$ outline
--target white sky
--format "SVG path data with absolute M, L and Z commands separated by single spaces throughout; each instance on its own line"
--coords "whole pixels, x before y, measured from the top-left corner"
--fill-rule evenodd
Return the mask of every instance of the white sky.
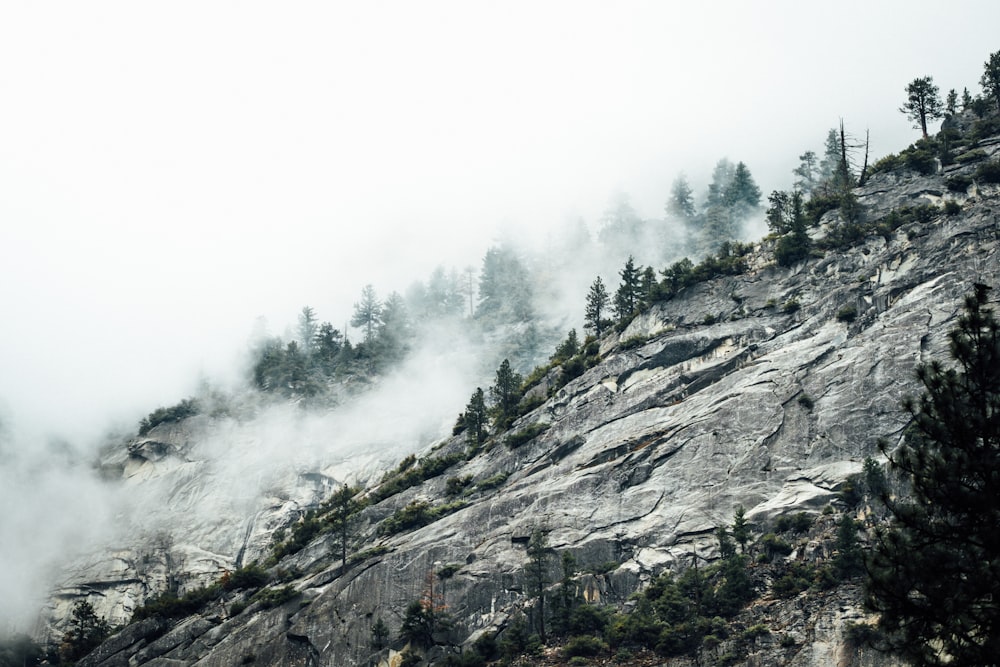
M 306 303 L 339 326 L 366 282 L 384 294 L 426 277 L 435 265 L 476 266 L 500 229 L 537 237 L 576 214 L 593 224 L 613 192 L 625 189 L 642 215 L 657 216 L 680 169 L 701 187 L 719 157 L 746 161 L 764 192 L 789 187 L 800 152 L 821 149 L 826 132 L 843 117 L 850 133 L 870 128 L 874 156 L 897 151 L 919 136 L 898 110 L 908 80 L 931 74 L 944 93 L 951 87 L 977 92 L 983 61 L 999 47 L 1000 4 L 994 0 L 955 2 L 804 2 L 217 2 L 37 2 L 9 0 L 0 4 L 0 417 L 24 433 L 50 431 L 87 438 L 110 418 L 129 420 L 188 395 L 201 372 L 212 376 L 228 370 L 260 314 L 280 333 Z

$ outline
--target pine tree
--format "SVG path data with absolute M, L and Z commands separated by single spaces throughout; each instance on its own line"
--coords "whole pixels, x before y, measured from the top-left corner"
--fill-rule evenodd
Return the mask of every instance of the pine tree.
M 797 190 L 790 193 L 783 191 L 773 191 L 768 198 L 770 204 L 766 216 L 769 228 L 780 236 L 775 247 L 775 258 L 780 266 L 789 266 L 809 256 L 812 242 L 807 233 L 807 224 L 802 196 Z
M 738 222 L 728 207 L 720 204 L 708 208 L 702 217 L 703 223 L 700 242 L 696 255 L 701 256 L 716 254 L 723 245 L 736 239 L 738 234 Z
M 389 636 L 389 629 L 380 615 L 371 627 L 371 647 L 375 650 L 382 650 L 387 644 Z
M 110 626 L 107 621 L 97 615 L 89 601 L 83 600 L 77 602 L 73 607 L 68 630 L 63 637 L 59 650 L 60 658 L 65 662 L 72 664 L 89 653 L 106 639 L 110 633 Z
M 969 92 L 967 87 L 964 87 L 962 95 L 962 103 L 963 111 L 968 110 L 972 106 L 973 102 L 973 98 Z
M 580 342 L 575 327 L 568 332 L 566 339 L 558 345 L 554 353 L 549 360 L 560 363 L 572 357 L 578 353 L 580 349 Z
M 331 323 L 325 322 L 319 326 L 314 343 L 315 356 L 320 367 L 326 375 L 331 375 L 336 368 L 337 360 L 342 348 L 343 338 L 341 332 L 333 327 Z
M 411 334 L 411 326 L 405 303 L 401 295 L 396 292 L 392 292 L 381 307 L 377 331 L 377 346 L 380 358 L 384 361 L 398 360 L 406 352 Z
M 939 95 L 939 89 L 933 82 L 933 78 L 929 76 L 915 79 L 906 86 L 907 101 L 899 110 L 914 122 L 914 127 L 922 130 L 923 137 L 928 138 L 927 121 L 942 117 L 944 112 L 944 108 Z
M 311 357 L 313 352 L 318 327 L 314 309 L 308 306 L 302 308 L 298 318 L 298 338 L 303 352 L 307 357 Z
M 522 377 L 513 370 L 508 359 L 504 359 L 500 366 L 496 371 L 495 382 L 489 389 L 495 424 L 501 429 L 506 428 L 516 415 L 516 409 L 521 397 L 520 389 L 522 382 Z
M 725 206 L 725 192 L 733 178 L 736 169 L 728 159 L 722 157 L 713 169 L 712 179 L 708 187 L 705 204 L 706 210 L 715 206 Z
M 606 316 L 610 303 L 610 299 L 603 282 L 599 275 L 592 284 L 588 293 L 585 310 L 585 328 L 593 332 L 596 338 L 600 338 L 606 325 Z
M 684 175 L 680 174 L 674 181 L 671 187 L 671 193 L 665 209 L 668 216 L 673 216 L 688 221 L 694 218 L 696 213 L 693 197 L 693 192 Z
M 656 298 L 658 287 L 658 283 L 655 269 L 651 266 L 647 266 L 643 270 L 640 276 L 639 287 L 639 308 L 647 308 L 652 305 Z
M 339 550 L 342 563 L 342 569 L 346 567 L 347 553 L 350 541 L 352 517 L 359 508 L 354 498 L 359 490 L 345 484 L 333 494 L 328 502 L 332 509 L 328 517 L 328 523 L 335 537 L 336 545 Z
M 957 111 L 958 95 L 956 89 L 950 89 L 947 95 L 945 104 L 947 116 L 954 115 Z
M 799 190 L 808 195 L 815 188 L 817 177 L 818 164 L 816 154 L 812 151 L 807 151 L 799 156 L 800 165 L 792 172 L 797 178 L 794 184 L 795 189 Z
M 638 307 L 640 299 L 640 286 L 641 270 L 635 266 L 633 258 L 630 254 L 620 274 L 622 280 L 616 292 L 614 306 L 617 319 L 619 323 L 623 323 L 634 315 Z
M 745 163 L 739 161 L 733 173 L 733 177 L 724 192 L 724 202 L 730 209 L 735 209 L 738 216 L 744 216 L 760 204 L 761 192 L 755 182 L 749 169 Z
M 354 303 L 354 313 L 350 322 L 351 326 L 364 329 L 364 343 L 369 346 L 374 343 L 380 320 L 382 306 L 372 285 L 368 284 L 362 290 L 361 301 Z
M 839 133 L 835 128 L 831 128 L 828 132 L 824 145 L 824 151 L 818 167 L 818 182 L 828 186 L 834 179 L 836 174 L 841 160 L 842 150 Z
M 732 528 L 732 534 L 733 538 L 739 545 L 741 554 L 746 554 L 746 546 L 750 538 L 750 526 L 745 516 L 745 508 L 741 505 L 735 510 Z
M 551 552 L 545 531 L 541 529 L 535 529 L 530 536 L 527 548 L 527 553 L 529 561 L 526 570 L 527 589 L 531 597 L 537 600 L 537 607 L 536 626 L 538 630 L 539 637 L 544 644 L 546 640 L 545 617 L 545 590 L 549 582 L 548 577 L 548 562 Z
M 992 97 L 996 104 L 999 112 L 1000 110 L 1000 50 L 991 54 L 988 59 L 984 64 L 984 71 L 979 83 L 987 97 Z
M 471 444 L 476 448 L 481 447 L 485 439 L 485 435 L 487 426 L 487 410 L 485 402 L 485 397 L 482 388 L 478 387 L 470 399 L 463 415 L 463 419 L 464 425 L 468 432 L 468 437 Z
M 526 322 L 532 320 L 532 290 L 527 271 L 515 252 L 506 246 L 491 247 L 484 257 L 479 283 L 479 302 L 476 312 L 476 317 L 505 322 Z
M 902 444 L 889 454 L 887 442 L 880 443 L 892 469 L 909 486 L 910 494 L 899 497 L 881 496 L 892 518 L 888 526 L 877 530 L 875 546 L 866 563 L 868 575 L 866 600 L 871 609 L 880 613 L 879 625 L 897 648 L 919 665 L 956 667 L 994 664 L 1000 652 L 1000 516 L 1000 358 L 1000 324 L 987 304 L 988 287 L 977 284 L 955 329 L 950 332 L 950 353 L 956 364 L 951 369 L 936 361 L 918 367 L 918 377 L 925 388 L 921 398 L 903 403 L 913 419 Z

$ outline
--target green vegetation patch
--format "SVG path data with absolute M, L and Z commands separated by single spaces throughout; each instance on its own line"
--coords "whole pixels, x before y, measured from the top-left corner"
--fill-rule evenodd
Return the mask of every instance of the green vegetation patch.
M 539 422 L 526 427 L 508 435 L 504 442 L 510 449 L 515 449 L 532 440 L 540 435 L 550 428 L 549 423 Z
M 168 407 L 162 407 L 158 408 L 142 419 L 139 424 L 138 435 L 143 436 L 155 427 L 161 424 L 181 421 L 189 417 L 199 414 L 200 407 L 196 399 L 192 398 L 188 398 L 175 405 Z

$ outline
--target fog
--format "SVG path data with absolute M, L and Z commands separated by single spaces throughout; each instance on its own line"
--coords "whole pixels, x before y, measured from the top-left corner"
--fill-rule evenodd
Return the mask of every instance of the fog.
M 0 503 L 0 596 L 21 610 L 64 552 L 104 539 L 118 506 L 89 465 L 108 432 L 132 433 L 140 416 L 191 394 L 206 380 L 226 389 L 239 385 L 254 323 L 264 317 L 272 333 L 282 334 L 305 304 L 342 329 L 364 285 L 401 293 L 439 266 L 478 269 L 489 245 L 512 238 L 539 263 L 579 219 L 596 238 L 603 210 L 622 191 L 643 218 L 661 218 L 672 180 L 683 171 L 700 199 L 717 160 L 745 161 L 763 192 L 789 187 L 801 152 L 821 151 L 826 132 L 841 121 L 856 137 L 871 132 L 872 158 L 898 151 L 920 136 L 898 110 L 910 79 L 931 74 L 940 88 L 978 93 L 983 61 L 995 50 L 1000 4 L 987 0 L 940 4 L 910 1 L 878 3 L 751 3 L 565 2 L 296 3 L 294 7 L 252 2 L 180 2 L 159 6 L 122 2 L 5 3 L 0 9 L 0 315 Z M 410 368 L 355 411 L 304 422 L 267 417 L 277 429 L 247 451 L 303 466 L 331 456 L 330 448 L 282 446 L 283 442 L 325 442 L 328 432 L 344 433 L 344 453 L 379 443 L 401 452 L 446 428 L 491 363 L 462 348 L 421 353 Z M 558 261 L 548 309 L 552 327 L 582 327 L 582 305 L 595 264 L 578 273 Z M 410 394 L 407 419 L 380 418 L 394 396 Z M 414 388 L 424 374 L 436 378 L 432 387 Z

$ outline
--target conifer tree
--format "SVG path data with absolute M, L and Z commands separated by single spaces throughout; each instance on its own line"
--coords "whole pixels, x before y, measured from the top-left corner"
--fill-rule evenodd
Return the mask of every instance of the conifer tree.
M 969 92 L 967 87 L 964 87 L 962 95 L 962 101 L 963 111 L 968 110 L 972 106 L 973 102 L 973 98 Z
M 907 94 L 907 101 L 899 110 L 914 122 L 914 127 L 922 130 L 923 137 L 928 138 L 927 121 L 942 117 L 944 112 L 944 106 L 941 101 L 938 88 L 933 82 L 933 78 L 929 76 L 917 78 L 908 84 L 905 90 Z
M 83 600 L 76 603 L 73 607 L 68 629 L 63 638 L 59 650 L 60 658 L 67 663 L 72 664 L 89 653 L 106 639 L 110 633 L 110 625 L 105 619 L 98 617 L 93 607 L 89 601 Z
M 377 329 L 377 346 L 380 358 L 384 361 L 398 360 L 406 351 L 411 333 L 411 326 L 405 303 L 401 295 L 396 292 L 392 292 L 381 307 Z
M 501 429 L 506 428 L 513 419 L 516 413 L 516 409 L 521 397 L 520 388 L 523 378 L 513 370 L 508 359 L 504 359 L 500 366 L 496 371 L 495 382 L 489 389 L 494 417 L 494 423 Z
M 750 538 L 750 526 L 745 516 L 745 508 L 740 504 L 735 511 L 732 529 L 732 536 L 739 545 L 741 554 L 745 554 L 746 550 L 746 546 Z
M 546 640 L 545 615 L 545 590 L 549 582 L 548 577 L 548 563 L 551 552 L 545 531 L 541 529 L 535 529 L 530 536 L 527 548 L 527 553 L 529 560 L 526 570 L 527 589 L 530 595 L 537 600 L 537 609 L 536 626 L 538 630 L 539 637 L 544 644 Z
M 362 290 L 361 301 L 354 303 L 354 313 L 350 322 L 352 326 L 364 329 L 364 343 L 369 346 L 374 342 L 380 321 L 382 306 L 372 285 L 368 284 Z
M 485 402 L 485 397 L 482 388 L 478 387 L 470 399 L 463 416 L 464 425 L 468 432 L 468 437 L 471 444 L 477 448 L 481 446 L 485 439 L 485 434 L 487 426 L 487 410 Z
M 585 327 L 594 333 L 595 337 L 599 339 L 606 325 L 606 317 L 610 302 L 610 298 L 603 283 L 602 279 L 598 276 L 592 284 L 588 293 L 585 310 Z
M 624 322 L 633 316 L 638 307 L 640 299 L 640 288 L 641 270 L 635 266 L 634 258 L 630 254 L 620 274 L 622 280 L 616 292 L 614 305 L 617 318 L 619 323 Z
M 949 334 L 953 368 L 936 361 L 918 367 L 918 377 L 925 388 L 921 398 L 903 403 L 913 419 L 902 444 L 889 454 L 887 442 L 880 443 L 893 471 L 900 476 L 911 492 L 895 498 L 883 490 L 882 499 L 892 517 L 888 527 L 877 530 L 875 547 L 867 559 L 868 580 L 865 598 L 870 608 L 880 613 L 879 625 L 894 645 L 918 665 L 955 667 L 994 664 L 1000 652 L 1000 516 L 1000 358 L 1000 324 L 987 304 L 988 287 L 976 284 L 955 329 Z
M 483 265 L 479 280 L 479 303 L 476 310 L 476 318 L 506 322 L 516 321 L 526 322 L 531 320 L 533 316 L 531 283 L 526 269 L 515 251 L 506 245 L 489 248 L 483 260 Z
M 647 266 L 643 270 L 640 276 L 639 287 L 639 308 L 648 308 L 655 300 L 658 288 L 658 283 L 655 269 L 651 266 Z
M 992 97 L 997 106 L 997 110 L 1000 111 L 1000 50 L 991 54 L 988 59 L 984 64 L 984 71 L 979 83 L 987 97 Z
M 307 357 L 311 357 L 312 355 L 318 328 L 317 322 L 314 309 L 308 306 L 304 306 L 298 316 L 298 336 L 302 351 Z
M 680 174 L 674 181 L 671 187 L 671 194 L 665 208 L 668 215 L 676 217 L 686 221 L 693 219 L 696 213 L 693 197 L 693 192 L 684 174 Z
M 799 156 L 800 165 L 792 172 L 797 178 L 794 184 L 795 188 L 807 195 L 811 193 L 816 184 L 818 164 L 815 152 L 811 151 L 807 151 Z
M 735 168 L 727 158 L 721 158 L 713 170 L 712 179 L 708 187 L 705 203 L 706 210 L 714 206 L 725 205 L 725 196 L 726 190 L 733 178 L 735 172 Z
M 328 521 L 336 540 L 336 545 L 339 550 L 342 563 L 342 569 L 346 567 L 347 554 L 351 532 L 351 520 L 358 507 L 354 498 L 358 490 L 345 484 L 333 494 L 329 501 L 332 508 Z
M 759 205 L 761 193 L 752 176 L 749 169 L 745 163 L 739 162 L 736 166 L 731 180 L 725 190 L 724 201 L 729 208 L 734 209 L 737 215 L 741 216 L 754 209 Z
M 579 339 L 575 328 L 568 332 L 566 339 L 558 345 L 554 353 L 549 361 L 562 362 L 576 355 L 580 348 Z
M 957 111 L 958 95 L 956 89 L 950 89 L 947 95 L 945 104 L 946 112 L 949 116 L 954 115 Z
M 319 326 L 314 343 L 315 356 L 320 367 L 328 375 L 333 373 L 336 367 L 336 363 L 342 347 L 343 339 L 341 332 L 333 327 L 331 323 L 325 322 Z

